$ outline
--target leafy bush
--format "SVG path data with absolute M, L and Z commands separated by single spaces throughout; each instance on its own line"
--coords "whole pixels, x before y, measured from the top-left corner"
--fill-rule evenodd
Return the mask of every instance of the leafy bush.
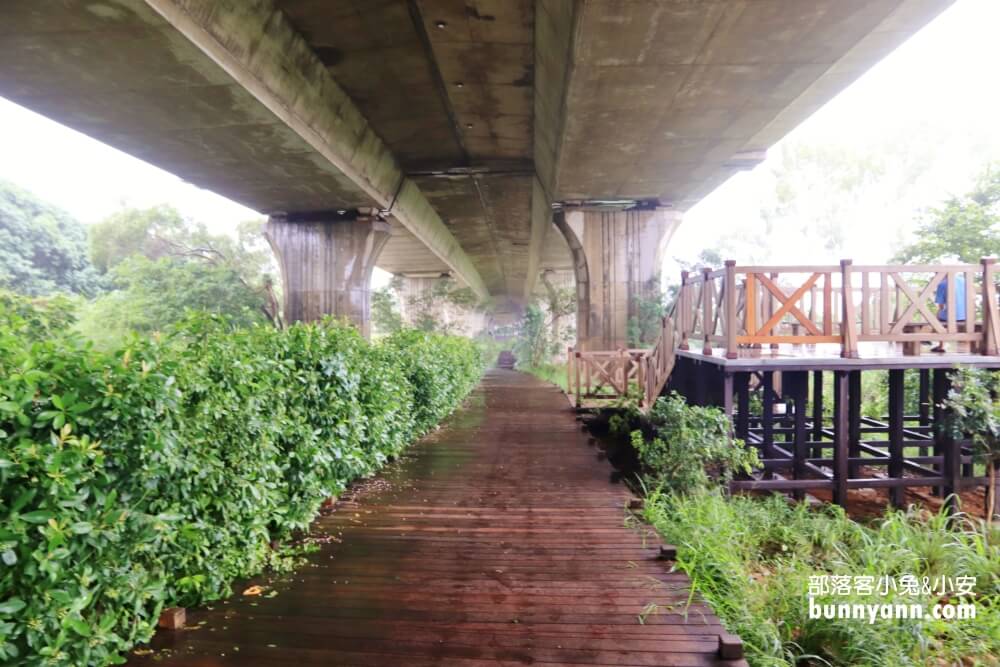
M 726 497 L 718 489 L 687 494 L 653 492 L 645 501 L 646 519 L 678 550 L 677 567 L 689 575 L 697 592 L 709 603 L 729 630 L 742 637 L 752 667 L 788 667 L 805 664 L 841 666 L 864 665 L 890 667 L 955 664 L 995 665 L 1000 649 L 1000 538 L 981 523 L 942 514 L 929 516 L 914 507 L 908 512 L 892 512 L 868 526 L 853 522 L 838 506 L 828 505 L 815 509 L 803 503 L 792 505 L 783 497 Z M 813 619 L 807 611 L 810 575 L 917 577 L 975 577 L 976 618 L 951 622 L 931 618 L 887 620 Z M 916 597 L 825 596 L 816 599 L 820 603 L 920 603 L 929 606 L 943 599 L 930 591 Z
M 261 572 L 276 556 L 272 545 L 309 524 L 322 500 L 340 492 L 350 480 L 372 472 L 455 407 L 480 376 L 482 364 L 472 341 L 404 331 L 382 345 L 370 345 L 351 328 L 337 323 L 236 329 L 220 317 L 196 316 L 161 338 L 131 340 L 122 351 L 101 353 L 70 335 L 41 338 L 34 333 L 53 330 L 40 310 L 27 318 L 0 300 L 0 660 L 33 665 L 100 665 L 120 661 L 120 654 L 149 636 L 164 604 L 191 605 L 229 595 L 231 580 Z
M 712 481 L 721 482 L 728 481 L 735 472 L 748 472 L 760 464 L 755 450 L 747 447 L 744 443 L 731 437 L 729 421 L 718 408 L 690 406 L 678 393 L 658 399 L 643 422 L 643 429 L 631 431 L 631 441 L 645 470 L 647 483 L 657 487 L 663 486 L 680 491 L 687 491 L 708 486 Z
M 424 433 L 452 410 L 454 406 L 472 387 L 480 376 L 484 361 L 477 347 L 467 339 L 438 335 L 414 329 L 405 329 L 391 335 L 382 342 L 388 363 L 401 371 L 412 388 L 414 405 L 413 415 L 417 432 Z
M 952 410 L 950 424 L 957 438 L 970 437 L 975 449 L 975 457 L 985 464 L 989 480 L 987 491 L 987 523 L 992 521 L 996 508 L 996 481 L 1000 464 L 1000 403 L 996 400 L 1000 393 L 1000 375 L 988 370 L 965 367 L 957 370 L 945 404 Z

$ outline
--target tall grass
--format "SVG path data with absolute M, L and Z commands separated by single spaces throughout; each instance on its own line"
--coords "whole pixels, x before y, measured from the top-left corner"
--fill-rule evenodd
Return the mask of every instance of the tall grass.
M 750 664 L 757 667 L 804 665 L 866 665 L 892 667 L 912 665 L 1000 665 L 1000 532 L 988 536 L 980 522 L 917 511 L 893 512 L 867 526 L 852 521 L 836 505 L 815 509 L 803 504 L 791 505 L 780 495 L 765 498 L 729 497 L 718 491 L 698 491 L 687 494 L 652 492 L 646 501 L 646 518 L 671 543 L 678 547 L 677 567 L 689 575 L 696 589 L 712 606 L 729 629 L 743 637 Z M 809 576 L 817 574 L 859 576 L 976 577 L 976 619 L 945 621 L 930 618 L 877 621 L 809 619 L 808 609 Z M 887 597 L 824 597 L 817 602 L 838 603 L 936 603 L 933 594 L 903 598 L 891 594 Z
M 568 392 L 568 386 L 567 367 L 565 363 L 547 363 L 534 366 L 524 366 L 518 365 L 518 370 L 528 373 L 542 380 L 555 385 Z

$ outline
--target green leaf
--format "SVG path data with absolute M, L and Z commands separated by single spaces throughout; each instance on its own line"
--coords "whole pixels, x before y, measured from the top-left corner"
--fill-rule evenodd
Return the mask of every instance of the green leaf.
M 93 528 L 92 524 L 88 522 L 78 522 L 71 525 L 71 531 L 76 534 L 87 534 L 92 532 Z
M 38 510 L 19 515 L 21 519 L 29 523 L 40 524 L 45 523 L 54 516 L 53 512 L 45 510 Z
M 26 603 L 18 598 L 11 598 L 3 602 L 0 602 L 0 614 L 14 614 L 26 607 Z
M 91 629 L 89 625 L 81 619 L 67 616 L 63 621 L 62 626 L 71 630 L 84 637 L 91 637 Z

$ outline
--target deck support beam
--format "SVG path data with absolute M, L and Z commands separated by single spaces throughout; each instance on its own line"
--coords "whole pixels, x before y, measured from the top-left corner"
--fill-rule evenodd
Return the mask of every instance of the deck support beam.
M 904 414 L 905 404 L 904 379 L 906 371 L 892 368 L 889 372 L 888 402 L 889 430 L 888 435 L 890 460 L 887 475 L 891 478 L 903 478 L 904 466 Z M 891 504 L 897 508 L 903 508 L 905 504 L 905 489 L 901 487 L 894 487 L 889 491 Z
M 331 172 L 364 203 L 354 206 L 372 206 L 396 219 L 444 263 L 482 299 L 490 294 L 475 266 L 413 179 L 407 176 L 394 156 L 351 99 L 273 1 L 242 2 L 238 0 L 144 0 L 153 9 L 263 105 L 327 162 Z
M 848 406 L 850 398 L 848 372 L 837 370 L 834 374 L 834 416 L 833 489 L 833 502 L 843 507 L 847 507 L 848 495 L 848 483 L 849 469 L 848 462 L 850 447 Z

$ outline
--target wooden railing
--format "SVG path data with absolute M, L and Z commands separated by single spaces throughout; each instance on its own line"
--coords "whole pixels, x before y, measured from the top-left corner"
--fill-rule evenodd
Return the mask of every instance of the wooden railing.
M 576 406 L 583 407 L 586 403 L 613 401 L 634 397 L 642 410 L 648 408 L 660 394 L 668 379 L 675 363 L 675 344 L 677 332 L 672 317 L 666 317 L 662 320 L 660 334 L 651 349 L 622 349 L 615 351 L 585 351 L 568 348 L 567 359 L 567 372 L 570 392 L 575 398 Z
M 985 259 L 978 265 L 855 266 L 847 259 L 838 266 L 739 266 L 728 260 L 724 269 L 683 274 L 676 307 L 679 349 L 689 349 L 691 340 L 701 340 L 703 354 L 712 355 L 715 348 L 723 348 L 727 357 L 737 358 L 740 347 L 787 344 L 839 344 L 844 357 L 858 357 L 858 342 L 919 343 L 923 341 L 968 343 L 971 350 L 987 355 L 996 355 L 1000 342 L 1000 332 L 994 259 Z M 945 284 L 945 318 L 940 320 L 933 304 L 941 284 Z M 964 297 L 957 287 L 964 282 Z M 964 310 L 965 319 L 957 319 Z
M 995 259 L 985 259 L 978 265 L 855 266 L 847 259 L 836 265 L 800 266 L 739 266 L 728 260 L 723 269 L 682 272 L 682 284 L 669 316 L 663 318 L 659 337 L 651 350 L 584 351 L 568 348 L 567 368 L 569 389 L 579 407 L 589 402 L 636 398 L 641 408 L 648 409 L 661 393 L 674 367 L 676 350 L 688 350 L 693 339 L 701 342 L 701 353 L 711 356 L 720 347 L 728 358 L 738 358 L 740 348 L 797 344 L 839 344 L 843 357 L 858 357 L 858 342 L 882 342 L 918 345 L 925 341 L 967 343 L 971 352 L 996 356 L 1000 347 L 1000 314 L 998 310 Z M 944 284 L 946 316 L 942 321 L 933 305 L 940 284 Z M 964 299 L 960 306 L 959 281 L 965 283 Z

